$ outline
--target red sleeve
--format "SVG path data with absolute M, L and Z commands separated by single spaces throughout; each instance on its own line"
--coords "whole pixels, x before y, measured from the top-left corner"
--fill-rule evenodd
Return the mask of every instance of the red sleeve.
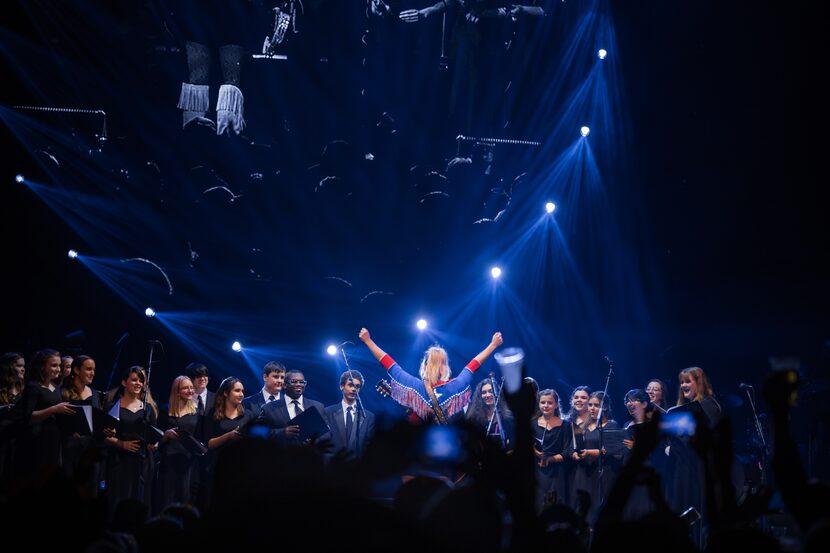
M 471 372 L 475 373 L 476 370 L 480 367 L 480 363 L 477 360 L 473 359 L 466 366 Z
M 395 361 L 387 354 L 385 354 L 380 360 L 380 362 L 385 369 L 388 370 L 395 364 Z

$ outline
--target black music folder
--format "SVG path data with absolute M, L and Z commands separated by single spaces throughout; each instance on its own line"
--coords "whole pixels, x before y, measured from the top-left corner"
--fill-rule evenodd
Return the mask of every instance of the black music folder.
M 289 425 L 297 425 L 301 428 L 297 437 L 300 442 L 304 442 L 310 439 L 316 439 L 330 431 L 330 428 L 318 410 L 312 407 L 305 410 L 294 418 L 290 420 Z
M 195 456 L 202 456 L 206 454 L 208 450 L 205 444 L 204 444 L 190 433 L 184 430 L 177 430 L 180 442 L 185 449 L 191 454 Z
M 623 439 L 630 439 L 630 433 L 624 429 L 603 429 L 602 434 L 602 443 L 607 455 L 618 457 L 621 457 L 628 452 L 628 450 L 623 443 Z
M 164 434 L 162 430 L 142 419 L 136 424 L 137 428 L 130 432 L 126 433 L 123 439 L 145 441 L 149 444 L 156 444 L 160 441 Z
M 88 436 L 102 436 L 105 428 L 117 429 L 119 421 L 103 411 L 93 406 L 90 400 L 74 400 L 70 404 L 75 413 L 72 415 L 60 415 L 56 417 L 57 424 L 65 434 L 71 435 Z

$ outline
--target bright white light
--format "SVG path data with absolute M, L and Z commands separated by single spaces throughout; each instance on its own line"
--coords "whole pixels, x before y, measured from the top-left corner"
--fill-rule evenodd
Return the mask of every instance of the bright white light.
M 499 279 L 502 273 L 502 269 L 497 266 L 493 266 L 495 267 L 492 267 L 490 272 L 493 279 Z
M 590 128 L 587 126 L 582 126 L 580 130 L 580 132 L 583 137 L 587 137 L 588 136 L 590 132 Z
M 232 350 L 236 352 L 240 352 L 242 350 L 242 346 L 240 342 L 238 341 L 234 341 L 231 346 Z
M 147 307 L 144 312 L 146 317 L 150 318 L 155 317 L 156 314 L 153 308 L 149 307 Z
M 419 319 L 416 323 L 416 325 L 419 330 L 425 330 L 428 324 L 426 320 L 424 319 Z
M 67 257 L 70 259 L 75 259 L 78 257 L 78 253 L 76 250 L 72 249 L 70 249 L 67 253 Z
M 336 355 L 337 351 L 337 347 L 334 345 L 329 345 L 326 350 L 327 353 L 331 356 L 332 356 Z
M 599 59 L 602 60 L 604 60 L 605 59 L 607 55 L 607 51 L 604 49 L 599 49 L 597 54 Z
M 556 205 L 552 202 L 547 202 L 545 205 L 545 209 L 548 214 L 550 214 L 554 212 L 556 208 Z
M 18 183 L 23 183 L 25 179 L 25 177 L 21 174 L 17 174 L 15 177 L 15 181 Z

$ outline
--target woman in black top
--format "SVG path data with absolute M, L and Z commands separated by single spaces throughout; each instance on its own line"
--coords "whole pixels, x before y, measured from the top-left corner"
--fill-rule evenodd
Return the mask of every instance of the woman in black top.
M 22 393 L 24 387 L 25 361 L 21 354 L 14 352 L 6 352 L 0 358 L 0 494 L 6 492 L 11 485 L 14 453 L 16 442 L 16 437 L 20 430 L 20 425 L 15 423 L 12 409 Z
M 19 480 L 60 467 L 62 438 L 56 417 L 75 414 L 69 403 L 62 401 L 60 389 L 52 383 L 61 372 L 61 361 L 59 351 L 47 349 L 37 352 L 32 358 L 31 369 L 27 372 L 28 382 L 15 408 L 19 410 L 20 419 L 23 425 L 15 456 L 15 478 Z
M 563 462 L 568 427 L 562 419 L 560 410 L 558 393 L 552 389 L 544 389 L 537 394 L 537 404 L 540 415 L 532 420 L 532 429 L 535 440 L 534 445 L 534 452 L 536 456 L 536 505 L 537 511 L 541 511 L 547 503 L 562 503 L 566 501 L 567 486 Z
M 244 386 L 238 378 L 228 376 L 221 384 L 216 393 L 214 406 L 205 419 L 205 426 L 203 434 L 206 446 L 208 447 L 207 480 L 205 487 L 207 491 L 207 496 L 209 500 L 212 486 L 212 477 L 217 455 L 221 448 L 243 436 L 243 432 L 248 423 L 254 419 L 253 412 L 245 410 L 242 404 L 244 397 Z
M 195 392 L 193 382 L 186 376 L 178 376 L 172 383 L 168 406 L 161 418 L 161 428 L 166 431 L 159 444 L 159 453 L 160 457 L 156 499 L 159 512 L 171 503 L 193 503 L 191 492 L 192 477 L 198 469 L 198 454 L 185 446 L 182 440 L 199 439 L 199 418 L 194 401 Z
M 511 450 L 513 437 L 514 427 L 513 417 L 504 400 L 499 400 L 498 416 L 494 415 L 495 411 L 496 399 L 491 379 L 488 378 L 480 382 L 473 393 L 471 403 L 466 414 L 467 419 L 494 441 L 501 442 L 501 432 L 504 431 L 504 441 L 502 445 L 505 450 Z M 501 420 L 501 427 L 498 425 Z
M 158 417 L 158 408 L 148 390 L 144 405 L 146 376 L 144 367 L 134 366 L 126 370 L 119 387 L 108 394 L 107 410 L 112 414 L 118 413 L 119 423 L 116 436 L 106 439 L 110 446 L 107 458 L 106 478 L 109 510 L 111 515 L 122 500 L 135 499 L 151 505 L 155 446 L 149 437 L 153 430 L 145 425 L 156 425 Z
M 102 393 L 90 387 L 95 376 L 96 366 L 94 359 L 85 355 L 81 355 L 74 358 L 72 362 L 69 375 L 65 379 L 61 392 L 62 398 L 75 404 L 89 404 L 92 408 L 101 410 L 103 406 Z M 66 474 L 71 477 L 76 477 L 84 482 L 88 492 L 94 495 L 97 491 L 99 468 L 98 464 L 81 467 L 80 463 L 85 452 L 96 443 L 97 436 L 103 440 L 103 436 L 87 435 L 79 435 L 75 433 L 63 436 L 63 467 Z M 75 474 L 78 468 L 92 471 Z
M 238 378 L 228 376 L 221 384 L 217 391 L 213 410 L 206 418 L 204 435 L 207 446 L 211 455 L 215 456 L 215 451 L 230 442 L 241 437 L 243 429 L 252 418 L 252 414 L 244 409 L 242 402 L 244 398 L 244 386 Z
M 589 511 L 588 522 L 592 525 L 601 504 L 608 495 L 612 486 L 622 459 L 622 452 L 617 448 L 617 453 L 609 456 L 604 439 L 602 449 L 600 445 L 600 431 L 616 433 L 608 435 L 608 440 L 621 441 L 619 424 L 612 419 L 610 400 L 602 391 L 591 393 L 588 403 L 589 420 L 584 430 L 583 437 L 584 449 L 572 453 L 572 458 L 576 464 L 574 479 L 574 488 L 586 491 L 589 495 L 591 502 L 591 506 Z M 599 459 L 602 455 L 603 470 L 601 479 L 599 472 Z M 603 412 L 600 418 L 600 408 Z

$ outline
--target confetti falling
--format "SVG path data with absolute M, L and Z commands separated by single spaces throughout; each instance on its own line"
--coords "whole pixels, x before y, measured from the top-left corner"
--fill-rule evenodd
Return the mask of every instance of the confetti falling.
M 363 303 L 368 299 L 373 296 L 378 295 L 395 295 L 391 292 L 383 291 L 371 291 L 361 298 L 360 303 Z
M 161 274 L 165 280 L 168 286 L 169 293 L 172 297 L 174 291 L 173 286 L 171 281 L 166 273 L 159 265 L 152 261 L 144 258 L 128 258 L 120 260 L 122 263 L 131 262 L 140 262 L 148 264 L 152 266 L 158 270 Z
M 424 203 L 428 198 L 438 196 L 449 197 L 451 196 L 447 193 L 442 191 L 435 190 L 437 191 L 432 191 L 427 193 L 421 198 L 420 203 Z
M 230 196 L 230 202 L 234 202 L 234 201 L 242 196 L 241 194 L 237 195 L 232 192 L 227 186 L 213 186 L 203 191 L 203 195 L 213 191 L 220 190 L 226 191 Z
M 330 280 L 335 280 L 341 282 L 350 287 L 353 287 L 353 284 L 349 281 L 341 277 L 335 276 L 326 276 L 325 279 Z

